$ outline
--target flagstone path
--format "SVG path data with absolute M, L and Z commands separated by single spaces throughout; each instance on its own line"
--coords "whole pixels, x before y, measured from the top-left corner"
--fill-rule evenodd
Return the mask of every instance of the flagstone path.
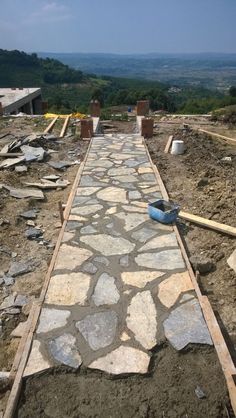
M 147 373 L 153 349 L 167 340 L 178 351 L 190 344 L 212 344 L 211 338 L 178 245 L 172 226 L 167 226 L 151 220 L 147 213 L 147 203 L 155 201 L 162 196 L 142 139 L 139 135 L 117 135 L 93 138 L 90 150 L 72 206 L 69 218 L 51 278 L 36 330 L 30 355 L 24 374 L 26 376 L 60 365 L 66 365 L 76 369 L 82 364 L 88 368 L 101 370 L 113 374 Z

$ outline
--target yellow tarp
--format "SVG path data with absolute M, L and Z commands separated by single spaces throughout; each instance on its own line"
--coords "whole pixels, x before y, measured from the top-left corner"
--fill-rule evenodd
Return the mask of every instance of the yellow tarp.
M 78 112 L 79 113 L 73 113 L 69 115 L 58 114 L 48 113 L 44 114 L 45 119 L 52 119 L 58 116 L 59 118 L 64 119 L 68 116 L 71 116 L 73 118 L 77 118 L 82 119 L 87 117 L 86 115 Z

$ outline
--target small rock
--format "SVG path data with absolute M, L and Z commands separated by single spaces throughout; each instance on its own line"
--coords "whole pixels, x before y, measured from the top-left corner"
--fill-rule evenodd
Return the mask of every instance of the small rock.
M 24 295 L 17 295 L 16 300 L 15 298 L 14 306 L 22 307 L 28 303 L 28 297 Z
M 20 339 L 23 335 L 25 331 L 27 323 L 27 321 L 25 322 L 20 322 L 17 326 L 11 333 L 11 337 L 20 337 Z
M 210 272 L 213 271 L 213 270 L 215 266 L 211 259 L 206 258 L 199 256 L 191 256 L 190 259 L 191 264 L 193 265 L 194 269 L 199 271 L 201 274 L 205 274 Z
M 33 227 L 28 229 L 27 229 L 25 233 L 26 238 L 31 240 L 39 238 L 42 235 L 42 231 L 40 229 L 34 228 Z
M 2 218 L 0 218 L 0 226 L 7 225 L 11 224 L 10 223 L 10 221 L 6 219 Z
M 15 281 L 13 277 L 4 276 L 3 280 L 4 280 L 5 285 L 8 286 L 13 285 Z
M 34 221 L 30 220 L 29 219 L 26 223 L 27 226 L 35 227 L 35 225 Z
M 201 178 L 197 184 L 197 187 L 203 187 L 207 185 L 208 185 L 208 178 L 204 177 L 202 179 Z
M 16 262 L 12 262 L 10 268 L 8 272 L 8 276 L 16 277 L 16 276 L 24 274 L 32 271 L 31 267 L 28 264 L 24 263 Z
M 12 258 L 16 258 L 18 254 L 16 252 L 12 252 L 11 255 Z
M 230 164 L 232 162 L 232 158 L 229 156 L 230 157 L 225 157 L 221 159 L 221 161 L 227 163 L 225 164 Z
M 15 299 L 15 295 L 14 294 L 10 294 L 12 295 L 6 297 L 0 306 L 0 309 L 6 309 L 11 307 L 14 306 Z
M 15 171 L 20 173 L 23 172 L 27 172 L 27 166 L 23 165 L 16 165 L 15 167 Z
M 231 255 L 227 260 L 227 262 L 230 268 L 233 269 L 236 273 L 236 248 Z
M 24 212 L 20 214 L 20 216 L 26 219 L 36 219 L 37 217 L 37 211 L 35 210 L 30 210 L 25 212 Z
M 206 395 L 203 391 L 200 386 L 197 386 L 195 390 L 195 393 L 198 398 L 198 399 L 202 399 L 206 398 Z

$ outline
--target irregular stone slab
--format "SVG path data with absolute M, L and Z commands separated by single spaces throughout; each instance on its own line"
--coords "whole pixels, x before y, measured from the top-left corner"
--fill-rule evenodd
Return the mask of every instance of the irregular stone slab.
M 15 298 L 15 296 L 16 295 L 12 294 L 10 295 L 5 298 L 0 306 L 0 310 L 9 308 L 13 306 L 14 306 Z
M 89 289 L 90 285 L 90 276 L 87 275 L 80 272 L 75 273 L 64 274 L 51 277 L 47 293 L 45 299 L 45 303 L 56 305 L 71 306 L 77 304 L 84 305 L 86 301 L 87 297 L 87 293 Z
M 73 214 L 69 216 L 69 221 L 83 222 L 87 221 L 87 219 L 78 215 L 73 215 Z
M 93 226 L 89 225 L 88 226 L 81 228 L 80 233 L 83 234 L 93 234 L 97 232 L 97 231 Z
M 113 163 L 107 159 L 104 160 L 100 159 L 99 160 L 95 160 L 87 162 L 86 166 L 89 167 L 98 167 L 111 168 L 113 165 Z
M 178 247 L 178 245 L 175 233 L 171 233 L 171 234 L 162 235 L 154 238 L 138 250 L 138 252 L 140 252 L 158 249 L 158 248 L 173 247 Z
M 39 320 L 39 324 L 37 328 L 37 333 L 45 333 L 53 330 L 59 328 L 64 327 L 67 323 L 67 321 L 70 316 L 70 311 L 66 310 L 60 310 L 52 308 L 42 308 Z
M 123 280 L 124 284 L 136 287 L 141 288 L 145 287 L 147 283 L 149 283 L 158 278 L 163 277 L 164 273 L 157 271 L 153 272 L 147 271 L 136 271 L 134 272 L 125 272 L 121 274 L 122 282 Z
M 31 227 L 33 228 L 29 228 L 26 230 L 24 235 L 25 235 L 27 239 L 31 240 L 39 238 L 43 233 L 40 229 L 35 228 Z
M 66 225 L 66 227 L 65 231 L 68 232 L 72 232 L 76 231 L 76 229 L 81 227 L 82 225 L 83 227 L 83 224 L 79 222 L 75 221 L 69 220 Z M 70 215 L 70 219 L 73 216 L 77 216 L 75 215 Z
M 113 168 L 109 170 L 108 171 L 108 175 L 111 176 L 117 176 L 130 175 L 135 173 L 135 170 L 131 168 L 128 168 L 123 167 L 119 168 Z
M 117 208 L 116 207 L 112 207 L 106 211 L 106 215 L 108 215 L 113 214 L 117 212 Z
M 70 241 L 72 238 L 73 240 L 74 234 L 69 232 L 68 232 L 64 232 L 62 239 L 62 243 Z
M 82 364 L 82 360 L 80 355 L 76 347 L 76 338 L 70 334 L 66 333 L 50 341 L 49 342 L 49 350 L 54 359 L 60 363 L 76 369 Z
M 147 194 L 160 191 L 159 187 L 158 186 L 155 186 L 151 187 L 145 188 L 142 190 L 144 194 Z
M 25 263 L 17 262 L 12 262 L 10 266 L 10 268 L 8 272 L 8 275 L 13 277 L 17 277 L 18 276 L 32 271 L 32 269 L 30 265 Z
M 90 263 L 85 263 L 82 267 L 82 269 L 83 271 L 91 274 L 95 274 L 96 273 L 98 269 L 97 268 L 94 264 Z
M 27 325 L 27 321 L 23 322 L 20 322 L 17 326 L 11 333 L 11 337 L 17 337 L 21 338 L 25 332 L 26 330 Z
M 37 217 L 37 211 L 35 210 L 30 210 L 25 212 L 24 212 L 20 214 L 20 216 L 26 219 L 36 219 Z
M 129 206 L 125 205 L 121 207 L 123 208 L 123 209 L 128 212 L 135 213 L 147 213 L 147 210 L 148 209 L 139 207 L 135 206 L 131 206 L 131 205 Z
M 97 181 L 91 176 L 87 175 L 83 175 L 81 179 L 80 184 L 83 188 L 83 186 L 94 187 L 102 187 L 103 185 L 103 183 L 99 181 Z
M 149 167 L 141 167 L 139 168 L 138 169 L 138 173 L 141 174 L 150 173 L 154 171 Z
M 121 346 L 104 357 L 97 359 L 89 365 L 89 368 L 101 370 L 107 373 L 116 375 L 123 374 L 135 373 L 144 374 L 148 372 L 148 368 L 150 360 L 150 356 L 146 353 L 134 348 L 126 346 Z
M 44 358 L 40 351 L 41 344 L 38 340 L 34 340 L 32 346 L 28 361 L 23 374 L 24 377 L 37 373 L 50 368 L 51 364 L 46 360 Z
M 117 288 L 115 284 L 115 278 L 110 276 L 106 273 L 103 273 L 99 278 L 94 291 L 92 298 L 96 306 L 113 304 L 116 304 L 120 298 L 120 296 Z
M 141 214 L 137 213 L 129 213 L 121 212 L 117 214 L 115 214 L 116 217 L 125 222 L 124 230 L 129 231 L 135 228 L 145 222 L 149 219 L 148 215 Z
M 157 253 L 146 253 L 138 255 L 135 259 L 136 263 L 140 266 L 154 269 L 158 268 L 160 270 L 168 270 L 183 269 L 186 267 L 185 266 L 181 253 L 179 249 L 173 249 L 175 250 L 170 249 L 172 250 L 167 250 L 161 251 Z
M 77 322 L 76 326 L 79 330 L 89 345 L 91 349 L 95 351 L 102 348 L 109 346 L 113 341 L 115 337 L 118 320 L 117 314 L 113 311 L 104 311 L 106 312 L 101 312 L 91 315 L 86 316 L 83 320 Z
M 121 176 L 117 176 L 115 177 L 116 181 L 118 181 L 122 183 L 131 183 L 136 182 L 138 181 L 138 177 L 136 177 L 133 175 L 126 175 Z
M 129 265 L 129 257 L 130 256 L 126 255 L 122 257 L 121 257 L 119 261 L 119 264 L 123 267 L 128 267 Z
M 112 155 L 111 153 L 111 158 L 117 160 L 124 160 L 131 159 L 133 158 L 133 154 L 117 153 L 113 153 Z
M 88 215 L 96 213 L 102 209 L 103 209 L 103 206 L 98 204 L 99 205 L 87 205 L 73 208 L 71 211 L 71 214 L 82 215 Z
M 236 248 L 233 253 L 231 255 L 227 260 L 227 262 L 231 269 L 233 269 L 236 273 Z
M 79 205 L 84 203 L 88 201 L 89 201 L 90 197 L 88 196 L 76 196 L 73 201 L 73 203 L 72 207 L 74 207 L 79 206 Z
M 66 244 L 63 244 L 60 248 L 57 259 L 55 265 L 55 270 L 64 269 L 72 270 L 83 263 L 85 261 L 91 256 L 92 256 L 92 252 L 86 249 L 70 246 Z
M 110 263 L 108 259 L 102 256 L 98 256 L 94 258 L 94 262 L 97 262 L 103 264 L 107 266 L 109 266 Z
M 101 189 L 101 187 L 78 187 L 77 190 L 77 196 L 89 196 Z M 82 201 L 81 203 L 83 203 Z
M 157 320 L 156 318 L 157 314 L 154 302 L 151 295 L 151 291 L 145 291 L 136 294 L 132 299 L 130 304 L 128 308 L 126 322 L 128 327 L 134 334 L 135 338 L 144 348 L 148 349 L 152 349 L 157 343 L 156 335 L 157 331 Z
M 194 289 L 188 272 L 186 270 L 186 272 L 174 274 L 169 278 L 160 283 L 158 287 L 159 288 L 158 292 L 158 296 L 162 304 L 169 308 L 173 306 L 181 294 L 181 293 L 189 291 Z
M 166 337 L 174 348 L 178 350 L 182 349 L 191 343 L 200 344 L 204 344 L 213 345 L 208 329 L 204 320 L 200 306 L 197 300 L 195 299 L 181 305 L 170 313 L 169 317 L 163 322 Z
M 144 227 L 132 233 L 131 236 L 134 240 L 137 240 L 143 243 L 144 243 L 157 234 L 157 231 L 149 229 L 149 228 Z
M 126 195 L 126 191 L 123 189 L 115 187 L 108 187 L 102 190 L 97 193 L 97 198 L 98 198 L 105 201 L 112 202 L 123 203 L 127 203 Z
M 141 199 L 142 197 L 141 193 L 138 191 L 130 191 L 128 194 L 130 200 L 132 200 Z
M 94 235 L 84 236 L 80 238 L 80 241 L 91 247 L 106 256 L 117 255 L 121 254 L 120 255 L 129 253 L 134 249 L 135 245 L 131 243 L 127 240 L 119 237 L 115 238 L 109 235 L 104 234 L 100 234 L 98 235 Z

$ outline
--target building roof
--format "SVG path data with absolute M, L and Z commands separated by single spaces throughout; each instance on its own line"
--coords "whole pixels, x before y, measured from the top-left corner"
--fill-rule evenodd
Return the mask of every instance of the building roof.
M 2 103 L 2 107 L 4 108 L 13 104 L 23 99 L 32 94 L 34 95 L 36 93 L 41 94 L 41 89 L 39 88 L 14 88 L 16 89 L 10 88 L 0 88 L 0 102 Z

